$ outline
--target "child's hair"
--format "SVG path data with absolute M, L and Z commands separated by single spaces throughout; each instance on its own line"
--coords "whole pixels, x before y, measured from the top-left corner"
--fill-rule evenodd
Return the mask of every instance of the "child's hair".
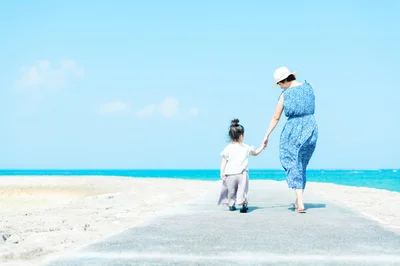
M 232 142 L 233 141 L 238 141 L 240 136 L 243 135 L 244 135 L 244 131 L 245 131 L 243 126 L 239 124 L 239 119 L 234 119 L 231 121 L 231 125 L 229 131 L 229 136 Z

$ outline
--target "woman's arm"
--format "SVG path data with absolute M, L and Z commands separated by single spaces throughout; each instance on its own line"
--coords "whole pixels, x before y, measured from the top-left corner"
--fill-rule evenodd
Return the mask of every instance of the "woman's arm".
M 282 93 L 279 99 L 276 107 L 275 112 L 271 120 L 267 131 L 263 140 L 262 145 L 265 147 L 267 145 L 269 136 L 275 128 L 279 121 L 282 113 L 283 111 L 283 98 L 284 94 Z

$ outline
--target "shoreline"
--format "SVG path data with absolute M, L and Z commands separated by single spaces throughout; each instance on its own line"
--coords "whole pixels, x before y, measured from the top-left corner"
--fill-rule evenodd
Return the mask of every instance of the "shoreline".
M 138 226 L 163 213 L 181 205 L 197 199 L 219 186 L 219 181 L 181 179 L 177 178 L 150 178 L 111 176 L 38 176 L 0 176 L 0 195 L 1 221 L 0 236 L 4 236 L 7 240 L 0 238 L 0 265 L 20 265 L 26 263 L 33 265 L 38 265 L 48 258 L 89 244 L 118 233 L 132 227 Z M 400 216 L 397 212 L 400 204 L 400 193 L 381 189 L 348 186 L 319 182 L 308 182 L 305 193 L 305 202 L 307 202 L 307 192 L 323 195 L 327 199 L 353 211 L 366 218 L 375 221 L 383 227 L 400 234 Z M 286 181 L 264 180 L 256 179 L 249 182 L 282 183 Z
M 139 176 L 105 175 L 0 175 L 0 182 L 2 178 L 9 178 L 13 177 L 18 178 L 22 177 L 31 178 L 38 177 L 38 178 L 42 177 L 53 178 L 57 177 L 88 178 L 93 178 L 97 177 L 106 178 L 126 178 L 136 180 L 148 179 L 167 180 L 176 180 L 189 181 L 212 182 L 217 182 L 221 179 L 217 178 L 209 179 L 203 179 L 199 178 L 197 179 L 191 178 L 169 177 L 153 177 Z M 395 190 L 391 190 L 384 188 L 379 188 L 371 186 L 362 186 L 347 184 L 343 184 L 331 182 L 319 181 L 307 181 L 307 186 L 312 183 L 321 184 L 327 184 L 331 185 L 348 187 L 366 189 L 372 189 L 376 190 L 381 191 L 391 192 L 400 194 L 400 191 Z M 253 179 L 250 178 L 250 182 L 253 181 L 263 181 L 284 182 L 287 180 L 283 179 L 278 180 L 276 179 L 267 179 L 269 178 L 263 179 L 259 178 Z
M 314 181 L 309 181 L 308 183 L 307 181 L 307 185 L 306 189 L 308 189 L 308 185 L 311 184 L 324 184 L 336 186 L 347 187 L 363 189 L 370 189 L 378 191 L 394 193 L 396 193 L 400 195 L 400 191 L 390 190 L 384 188 L 380 188 L 364 186 L 349 185 L 333 183 L 332 182 Z M 279 181 L 282 182 L 286 182 L 284 179 L 283 181 Z
M 95 177 L 97 176 L 106 178 L 113 177 L 139 179 L 171 179 L 215 182 L 219 180 L 219 174 L 215 174 L 220 170 L 212 169 L 203 169 L 199 170 L 193 169 L 111 169 L 103 169 L 99 170 L 91 169 L 80 169 L 64 170 L 60 169 L 50 170 L 34 170 L 30 169 L 22 170 L 15 170 L 9 169 L 7 170 L 0 170 L 0 178 L 11 177 L 19 177 L 23 176 L 28 177 L 39 177 L 43 176 L 50 177 Z M 313 173 L 308 178 L 308 183 L 322 183 L 362 188 L 370 188 L 400 193 L 400 169 L 379 169 L 375 170 L 357 169 L 350 170 L 334 169 L 311 169 L 307 172 Z M 283 170 L 271 169 L 252 169 L 250 172 L 250 180 L 275 181 L 280 182 L 285 181 L 285 175 Z M 355 176 L 348 176 L 344 178 L 333 176 L 329 176 L 329 172 L 337 173 L 343 171 L 348 172 L 345 174 L 354 174 Z M 382 173 L 384 180 L 388 174 L 388 178 L 383 183 L 380 178 L 370 177 L 370 173 Z M 191 172 L 195 171 L 205 172 L 201 175 L 184 174 L 186 171 Z M 268 170 L 272 173 L 279 172 L 278 176 L 274 174 L 265 179 L 263 175 L 268 176 Z M 366 177 L 362 176 L 362 172 L 366 172 Z M 320 172 L 320 175 L 315 175 L 315 172 Z M 212 170 L 213 174 L 208 173 Z M 262 171 L 261 173 L 256 171 Z

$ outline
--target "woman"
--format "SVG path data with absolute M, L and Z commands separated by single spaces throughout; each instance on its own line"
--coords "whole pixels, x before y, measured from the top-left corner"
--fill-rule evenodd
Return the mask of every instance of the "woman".
M 305 209 L 303 199 L 303 194 L 306 183 L 306 169 L 314 151 L 316 146 L 318 135 L 318 129 L 316 121 L 314 117 L 315 103 L 315 98 L 312 86 L 306 82 L 302 83 L 296 80 L 296 72 L 291 73 L 287 67 L 282 67 L 275 70 L 274 75 L 275 82 L 273 86 L 279 85 L 283 90 L 277 104 L 276 109 L 262 143 L 266 147 L 269 137 L 279 121 L 283 110 L 288 119 L 282 131 L 280 139 L 280 159 L 282 166 L 286 172 L 286 178 L 289 188 L 294 189 L 296 196 L 294 207 L 297 212 L 305 213 Z

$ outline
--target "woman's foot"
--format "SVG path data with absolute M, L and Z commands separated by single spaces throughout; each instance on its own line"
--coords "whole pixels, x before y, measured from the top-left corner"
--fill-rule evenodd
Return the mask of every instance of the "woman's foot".
M 299 213 L 306 213 L 305 207 L 304 204 L 299 204 L 295 210 Z
M 303 208 L 298 208 L 297 207 L 296 212 L 301 213 L 306 213 L 306 210 Z
M 306 213 L 303 201 L 303 195 L 304 189 L 294 189 L 296 196 L 295 207 L 295 211 L 299 212 L 300 213 Z

